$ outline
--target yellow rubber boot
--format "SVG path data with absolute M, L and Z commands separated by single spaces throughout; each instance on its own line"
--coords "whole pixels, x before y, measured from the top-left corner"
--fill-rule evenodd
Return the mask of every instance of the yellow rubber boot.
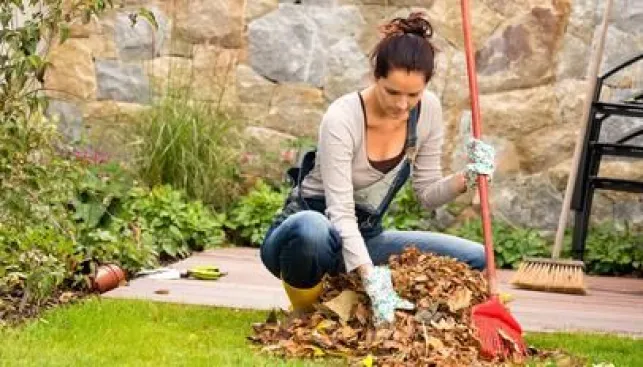
M 283 286 L 291 303 L 292 311 L 297 312 L 307 312 L 313 310 L 313 305 L 318 301 L 323 289 L 323 286 L 321 282 L 311 288 L 304 289 L 300 288 L 296 288 L 288 284 L 282 280 Z

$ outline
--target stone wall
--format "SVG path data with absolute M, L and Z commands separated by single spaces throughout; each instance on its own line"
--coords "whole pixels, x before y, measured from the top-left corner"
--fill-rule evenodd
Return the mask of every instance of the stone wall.
M 71 40 L 51 49 L 52 69 L 47 73 L 45 85 L 55 99 L 50 112 L 61 115 L 61 126 L 74 139 L 85 135 L 101 149 L 117 146 L 119 123 L 133 123 L 129 117 L 172 89 L 187 88 L 191 97 L 235 109 L 251 127 L 247 131 L 260 140 L 262 149 L 279 150 L 280 143 L 299 138 L 314 139 L 323 112 L 331 100 L 368 83 L 368 53 L 377 40 L 376 28 L 382 21 L 420 9 L 425 10 L 435 29 L 435 42 L 439 50 L 437 72 L 429 87 L 439 95 L 443 103 L 447 137 L 443 163 L 446 174 L 464 165 L 459 146 L 459 118 L 468 106 L 466 67 L 463 52 L 459 2 L 452 0 L 155 0 L 144 1 L 124 0 L 123 5 L 89 24 L 73 27 Z M 498 171 L 494 179 L 493 203 L 496 213 L 516 223 L 551 229 L 556 225 L 576 135 L 579 130 L 591 41 L 602 16 L 602 0 L 482 0 L 471 2 L 485 136 L 498 148 Z M 615 0 L 606 44 L 603 71 L 635 52 L 643 51 L 643 2 L 630 0 Z M 643 197 L 601 193 L 596 200 L 595 219 L 627 219 L 643 225 Z M 628 75 L 621 75 L 610 82 L 612 99 L 643 85 L 643 64 Z M 602 167 L 607 174 L 643 179 L 642 163 L 613 161 Z M 142 5 L 153 11 L 159 23 L 157 32 L 144 21 L 131 28 L 128 13 Z M 614 138 L 643 121 L 624 120 L 606 127 L 605 138 Z M 101 144 L 95 139 L 107 137 Z

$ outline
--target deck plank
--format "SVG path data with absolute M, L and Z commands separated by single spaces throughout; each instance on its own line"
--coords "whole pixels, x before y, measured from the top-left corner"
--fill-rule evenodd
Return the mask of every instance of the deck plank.
M 583 296 L 514 289 L 508 282 L 514 272 L 508 271 L 499 271 L 499 288 L 510 293 L 516 298 L 510 305 L 512 313 L 526 331 L 579 331 L 616 333 L 643 337 L 643 279 L 586 276 L 588 294 Z M 177 269 L 187 269 L 193 266 L 214 264 L 228 274 L 217 281 L 181 280 L 159 280 L 140 278 L 132 280 L 129 285 L 117 288 L 102 295 L 108 298 L 142 299 L 189 304 L 265 310 L 275 307 L 287 307 L 288 302 L 279 280 L 267 271 L 261 262 L 257 250 L 248 248 L 225 248 L 198 253 L 169 267 Z M 155 294 L 158 289 L 166 289 L 169 294 Z

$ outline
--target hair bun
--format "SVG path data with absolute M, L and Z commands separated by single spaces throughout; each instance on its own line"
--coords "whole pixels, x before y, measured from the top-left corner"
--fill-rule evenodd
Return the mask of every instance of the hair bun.
M 396 18 L 381 27 L 381 30 L 385 37 L 388 37 L 403 34 L 413 34 L 428 39 L 432 38 L 433 32 L 432 27 L 428 20 L 424 18 L 424 12 L 413 12 L 406 18 Z

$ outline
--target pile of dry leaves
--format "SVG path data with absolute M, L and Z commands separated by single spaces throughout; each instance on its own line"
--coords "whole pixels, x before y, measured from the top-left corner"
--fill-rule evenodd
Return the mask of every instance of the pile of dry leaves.
M 479 344 L 471 327 L 470 317 L 471 307 L 487 299 L 486 282 L 481 273 L 470 268 L 466 265 L 449 258 L 420 253 L 417 249 L 412 248 L 400 255 L 391 257 L 390 266 L 393 276 L 393 283 L 400 296 L 410 300 L 416 305 L 416 311 L 397 311 L 395 324 L 392 328 L 373 329 L 369 301 L 358 277 L 352 274 L 325 279 L 322 301 L 314 313 L 299 317 L 291 317 L 283 321 L 274 314 L 264 323 L 254 325 L 255 334 L 249 339 L 264 346 L 264 350 L 288 357 L 342 356 L 360 360 L 372 358 L 379 366 L 416 365 L 468 366 L 485 365 L 478 355 Z

